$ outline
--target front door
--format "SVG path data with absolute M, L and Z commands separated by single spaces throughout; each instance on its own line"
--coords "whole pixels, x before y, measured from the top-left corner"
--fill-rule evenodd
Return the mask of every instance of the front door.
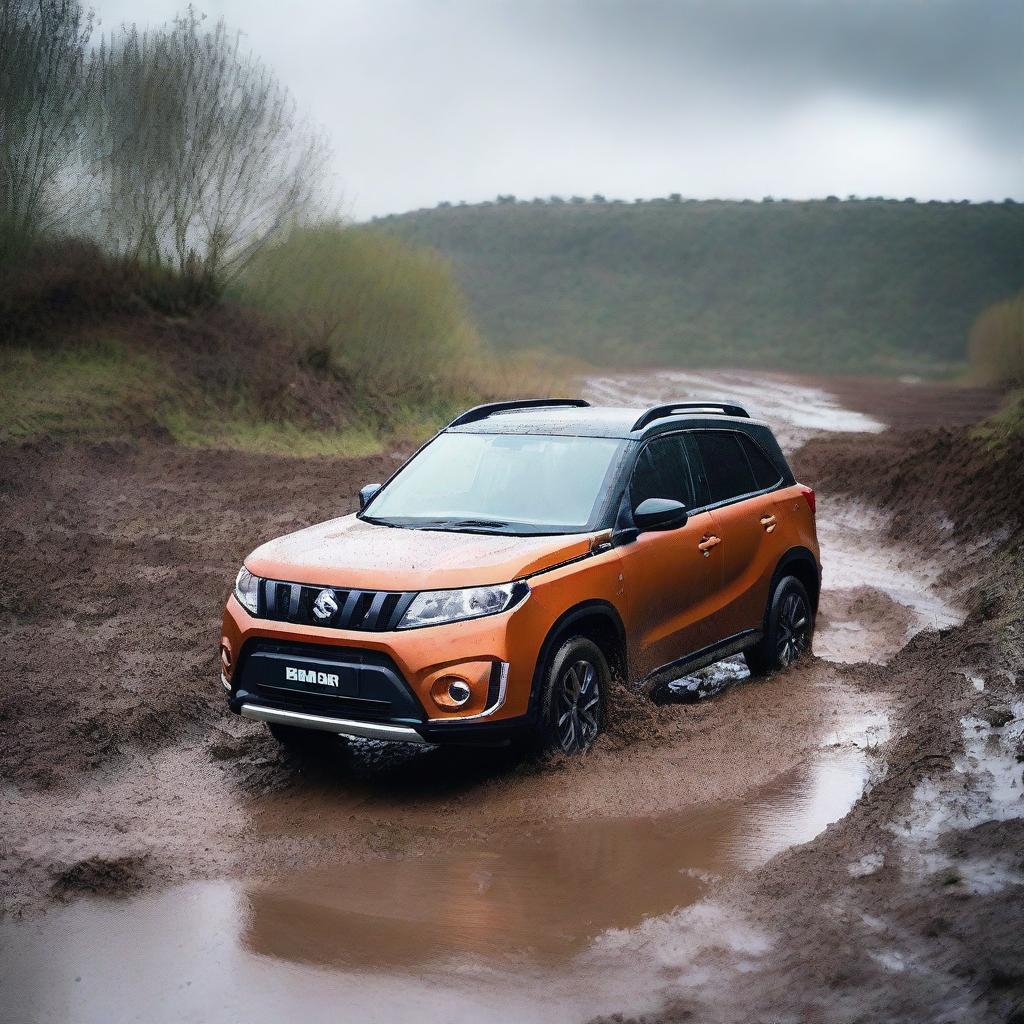
M 696 651 L 710 643 L 706 618 L 710 611 L 712 576 L 719 563 L 700 546 L 715 531 L 710 513 L 698 511 L 679 529 L 641 533 L 635 542 L 619 549 L 630 620 L 635 673 L 640 677 Z M 682 434 L 655 437 L 647 444 L 638 457 L 628 491 L 632 509 L 648 497 L 679 499 L 690 509 L 697 504 L 696 474 L 692 472 Z

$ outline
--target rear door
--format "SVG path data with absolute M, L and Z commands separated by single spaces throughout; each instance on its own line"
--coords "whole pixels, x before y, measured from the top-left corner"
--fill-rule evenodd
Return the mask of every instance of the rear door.
M 772 492 L 781 484 L 781 474 L 756 443 L 744 433 L 730 430 L 697 430 L 693 435 L 702 463 L 715 531 L 721 542 L 713 551 L 712 563 L 717 574 L 711 621 L 712 643 L 761 626 L 768 597 L 768 589 L 777 559 L 775 507 Z
M 635 542 L 619 548 L 638 677 L 695 651 L 709 643 L 706 621 L 712 589 L 712 559 L 706 557 L 698 545 L 712 527 L 711 515 L 705 511 L 696 511 L 685 525 L 677 530 L 642 532 Z M 658 436 L 647 443 L 638 456 L 628 491 L 632 509 L 651 496 L 682 501 L 690 510 L 703 503 L 698 496 L 699 476 L 691 467 L 683 434 Z

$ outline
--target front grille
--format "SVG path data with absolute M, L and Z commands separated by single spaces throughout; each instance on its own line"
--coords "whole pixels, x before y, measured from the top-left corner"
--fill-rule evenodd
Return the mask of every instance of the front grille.
M 260 616 L 271 620 L 331 628 L 373 632 L 394 630 L 415 596 L 415 592 L 396 592 L 320 587 L 273 580 L 263 580 L 260 587 Z M 324 591 L 333 596 L 337 609 L 329 617 L 319 618 L 314 613 L 314 604 Z

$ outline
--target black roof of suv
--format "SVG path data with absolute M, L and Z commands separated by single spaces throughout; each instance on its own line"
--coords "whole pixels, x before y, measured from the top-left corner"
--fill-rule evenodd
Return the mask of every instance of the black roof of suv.
M 625 407 L 594 407 L 580 399 L 540 399 L 486 404 L 468 410 L 446 427 L 449 431 L 483 433 L 535 433 L 606 437 L 637 440 L 685 421 L 692 424 L 694 420 L 710 420 L 722 425 L 769 429 L 766 424 L 751 419 L 744 407 L 728 402 L 687 400 L 644 409 Z
M 751 419 L 746 409 L 734 403 L 714 400 L 683 400 L 642 409 L 623 407 L 594 407 L 582 399 L 536 399 L 486 404 L 468 410 L 449 424 L 445 431 L 470 433 L 535 434 L 602 437 L 638 441 L 683 428 L 739 431 L 747 435 L 766 451 L 781 473 L 785 485 L 792 484 L 795 478 L 773 432 L 766 423 Z

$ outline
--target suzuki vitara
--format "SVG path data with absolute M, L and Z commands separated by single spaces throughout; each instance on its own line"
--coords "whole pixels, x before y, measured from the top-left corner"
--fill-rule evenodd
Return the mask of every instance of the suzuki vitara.
M 594 408 L 583 400 L 543 400 L 492 403 L 466 411 L 428 442 L 385 483 L 366 485 L 359 494 L 359 511 L 271 541 L 246 557 L 223 615 L 221 677 L 233 712 L 264 723 L 285 744 L 319 733 L 415 743 L 503 743 L 524 738 L 540 747 L 573 753 L 588 748 L 602 730 L 612 677 L 649 691 L 710 663 L 742 652 L 753 675 L 785 669 L 811 646 L 821 576 L 813 490 L 797 483 L 770 429 L 733 403 L 685 401 L 644 409 Z

